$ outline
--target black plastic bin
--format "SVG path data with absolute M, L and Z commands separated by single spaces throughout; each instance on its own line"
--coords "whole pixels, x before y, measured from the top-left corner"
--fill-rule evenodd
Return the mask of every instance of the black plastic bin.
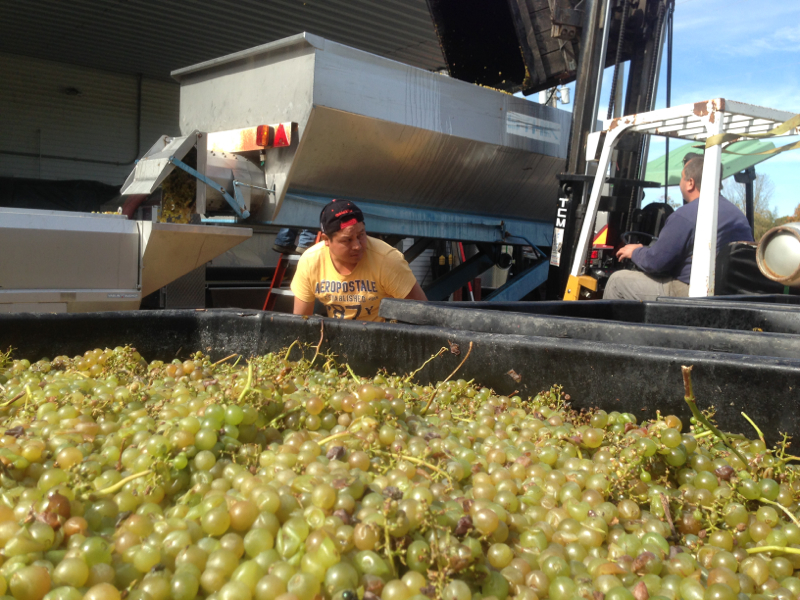
M 431 325 L 482 332 L 575 339 L 613 344 L 622 344 L 692 350 L 697 350 L 800 359 L 800 335 L 694 327 L 627 322 L 615 320 L 543 315 L 522 312 L 496 311 L 471 308 L 472 303 L 416 302 L 386 299 L 381 303 L 380 313 L 384 318 L 414 325 Z
M 535 302 L 432 302 L 431 305 L 533 314 L 605 320 L 618 322 L 657 325 L 674 325 L 678 326 L 796 334 L 800 333 L 800 306 L 768 304 L 752 304 L 737 302 L 713 302 L 697 299 L 679 301 L 675 298 L 651 302 L 607 300 L 569 302 L 559 301 Z M 385 318 L 396 318 L 387 314 Z
M 800 295 L 797 294 L 797 290 L 795 287 L 792 294 L 757 294 L 712 296 L 701 299 L 714 302 L 739 302 L 776 305 L 800 305 Z M 696 301 L 700 298 L 682 298 L 660 297 L 656 300 L 663 301 L 681 300 L 684 301 Z
M 714 404 L 720 426 L 728 430 L 754 434 L 740 413 L 744 410 L 762 429 L 771 441 L 778 439 L 778 432 L 800 433 L 797 387 L 800 383 L 800 360 L 657 348 L 516 335 L 484 333 L 434 327 L 296 317 L 272 313 L 221 310 L 217 311 L 161 311 L 59 315 L 0 315 L 0 348 L 16 347 L 15 356 L 33 359 L 61 354 L 74 355 L 90 348 L 132 344 L 148 359 L 186 358 L 190 352 L 208 349 L 215 359 L 237 352 L 247 355 L 279 350 L 295 340 L 315 345 L 324 332 L 322 351 L 332 351 L 361 375 L 370 375 L 383 368 L 404 374 L 418 368 L 442 347 L 460 346 L 460 356 L 448 352 L 422 369 L 417 376 L 419 382 L 435 382 L 449 376 L 474 342 L 473 352 L 456 376 L 495 388 L 499 393 L 533 395 L 555 383 L 562 384 L 577 408 L 598 406 L 608 410 L 628 411 L 642 418 L 673 413 L 689 419 L 683 396 L 681 365 L 692 365 L 696 395 L 702 408 Z

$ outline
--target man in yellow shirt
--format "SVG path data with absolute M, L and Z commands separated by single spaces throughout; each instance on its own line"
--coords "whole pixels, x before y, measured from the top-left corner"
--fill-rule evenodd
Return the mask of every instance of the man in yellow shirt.
M 290 288 L 295 296 L 293 313 L 299 315 L 309 315 L 313 313 L 315 298 L 325 305 L 329 317 L 355 320 L 384 321 L 378 314 L 380 302 L 383 298 L 399 298 L 417 300 L 428 300 L 400 251 L 382 241 L 366 235 L 363 214 L 355 204 L 347 200 L 334 200 L 322 209 L 320 217 L 322 241 L 305 251 L 301 257 Z

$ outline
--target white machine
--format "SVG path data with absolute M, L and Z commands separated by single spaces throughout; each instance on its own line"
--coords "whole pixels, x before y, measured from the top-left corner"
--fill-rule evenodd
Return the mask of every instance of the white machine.
M 225 252 L 251 236 L 253 230 L 246 228 L 172 224 L 130 220 L 122 215 L 0 208 L 0 313 L 27 312 L 78 312 L 139 309 L 142 298 Z

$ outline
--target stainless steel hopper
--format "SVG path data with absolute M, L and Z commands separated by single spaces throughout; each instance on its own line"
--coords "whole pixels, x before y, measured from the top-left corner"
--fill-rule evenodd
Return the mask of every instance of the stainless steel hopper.
M 181 133 L 229 131 L 275 123 L 293 122 L 298 126 L 289 147 L 268 149 L 264 154 L 265 188 L 274 190 L 260 207 L 250 206 L 251 218 L 261 222 L 314 226 L 319 203 L 330 197 L 347 197 L 373 203 L 380 222 L 409 218 L 457 225 L 466 218 L 499 228 L 501 221 L 536 223 L 537 243 L 549 243 L 557 199 L 557 173 L 564 169 L 571 114 L 514 96 L 415 68 L 305 33 L 176 71 L 172 75 L 181 83 L 180 120 Z

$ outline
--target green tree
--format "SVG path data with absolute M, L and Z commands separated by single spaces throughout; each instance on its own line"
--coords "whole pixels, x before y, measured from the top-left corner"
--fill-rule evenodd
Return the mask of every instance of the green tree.
M 770 207 L 770 203 L 773 197 L 775 188 L 774 183 L 767 174 L 758 174 L 754 184 L 754 235 L 755 241 L 759 241 L 762 236 L 770 229 L 779 224 L 780 220 L 775 209 Z M 745 213 L 745 184 L 736 183 L 732 176 L 723 182 L 722 194 Z

